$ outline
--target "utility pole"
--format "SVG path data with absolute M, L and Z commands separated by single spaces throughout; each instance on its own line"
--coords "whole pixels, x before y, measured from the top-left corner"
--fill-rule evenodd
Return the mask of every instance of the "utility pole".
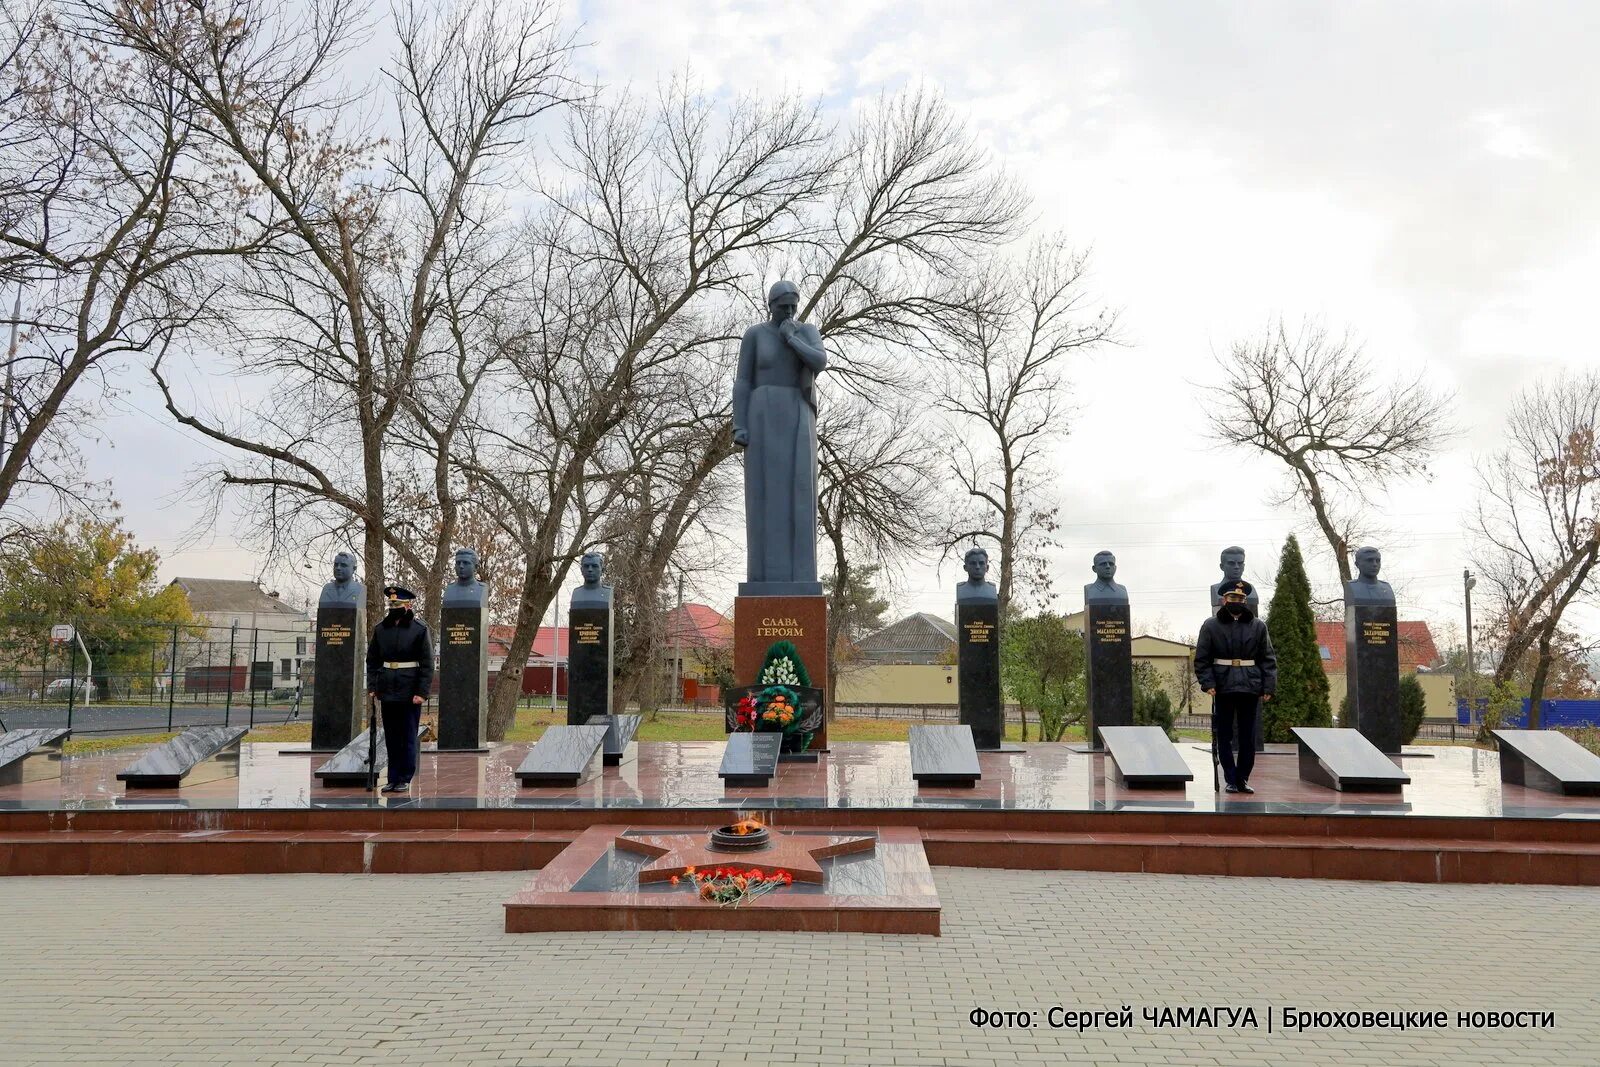
M 1465 604 L 1466 639 L 1467 697 L 1469 715 L 1469 725 L 1477 727 L 1479 718 L 1478 711 L 1475 700 L 1475 679 L 1476 669 L 1473 648 L 1473 634 L 1471 593 L 1475 585 L 1475 578 L 1469 569 L 1464 569 L 1463 576 Z
M 18 345 L 18 325 L 23 287 L 19 284 L 14 305 L 5 371 L 3 399 L 0 399 L 0 462 L 4 462 L 9 442 L 9 431 L 12 419 L 15 367 Z
M 672 700 L 674 704 L 681 704 L 683 697 L 682 672 L 682 634 L 686 622 L 684 610 L 684 575 L 680 572 L 677 581 L 677 609 L 674 624 L 674 663 Z

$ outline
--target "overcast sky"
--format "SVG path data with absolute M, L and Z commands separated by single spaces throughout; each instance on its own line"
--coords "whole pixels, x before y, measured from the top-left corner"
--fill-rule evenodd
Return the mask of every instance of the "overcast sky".
M 1078 414 L 1054 458 L 1063 522 L 1055 607 L 1075 610 L 1094 550 L 1115 549 L 1139 627 L 1196 628 L 1221 546 L 1237 541 L 1249 550 L 1247 577 L 1268 575 L 1298 514 L 1269 506 L 1279 472 L 1267 462 L 1205 449 L 1203 411 L 1188 384 L 1208 380 L 1212 353 L 1280 314 L 1355 329 L 1386 374 L 1426 373 L 1457 396 L 1454 418 L 1462 431 L 1426 483 L 1409 484 L 1377 505 L 1386 528 L 1384 577 L 1394 581 L 1405 617 L 1458 621 L 1475 458 L 1497 447 L 1499 424 L 1516 389 L 1542 376 L 1599 363 L 1592 313 L 1600 270 L 1600 75 L 1600 6 L 1592 3 L 978 3 L 878 2 L 777 4 L 705 0 L 594 0 L 576 5 L 587 71 L 609 85 L 647 87 L 686 69 L 713 93 L 764 85 L 820 95 L 841 121 L 882 92 L 925 80 L 968 115 L 988 148 L 1031 187 L 1042 227 L 1059 227 L 1093 252 L 1095 290 L 1122 309 L 1128 346 L 1082 359 L 1071 372 Z M 163 575 L 251 576 L 257 555 L 219 529 L 199 547 L 180 547 L 194 511 L 177 497 L 187 468 L 212 456 L 207 445 L 168 426 L 136 386 L 89 455 L 95 470 L 112 478 L 132 530 L 164 552 Z M 896 608 L 948 613 L 957 565 L 909 570 Z M 1315 578 L 1334 574 L 1325 546 L 1301 532 Z M 730 605 L 736 576 L 697 594 L 722 609 Z

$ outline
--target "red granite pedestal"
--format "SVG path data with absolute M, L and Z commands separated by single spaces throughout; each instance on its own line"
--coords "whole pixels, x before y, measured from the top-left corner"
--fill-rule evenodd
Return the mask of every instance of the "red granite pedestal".
M 811 685 L 826 692 L 828 688 L 827 597 L 820 596 L 738 596 L 734 603 L 734 672 L 739 685 L 753 685 L 769 647 L 777 641 L 788 640 L 794 644 L 810 677 Z M 826 706 L 824 726 L 813 738 L 810 749 L 815 752 L 827 748 Z
M 939 935 L 940 903 L 917 829 L 905 826 L 874 827 L 869 838 L 868 866 L 849 876 L 829 874 L 820 884 L 784 887 L 735 908 L 700 901 L 690 883 L 670 887 L 666 882 L 638 882 L 638 875 L 612 874 L 610 857 L 622 833 L 641 834 L 640 847 L 663 836 L 683 837 L 685 827 L 590 826 L 504 905 L 506 932 L 733 930 Z M 821 828 L 793 832 L 794 844 L 820 857 L 859 853 L 863 835 L 859 829 L 834 832 Z M 726 853 L 731 865 L 761 866 L 754 854 Z M 712 827 L 704 826 L 695 830 L 703 840 Z

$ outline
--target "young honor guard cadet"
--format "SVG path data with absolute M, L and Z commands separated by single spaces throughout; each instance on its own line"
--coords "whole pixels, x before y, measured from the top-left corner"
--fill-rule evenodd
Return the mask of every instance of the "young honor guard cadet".
M 425 624 L 414 616 L 415 593 L 395 585 L 384 587 L 389 612 L 374 630 L 368 646 L 366 668 L 369 693 L 380 701 L 388 761 L 387 782 L 381 792 L 394 793 L 405 790 L 416 772 L 419 752 L 418 731 L 422 706 L 430 693 L 434 668 L 431 638 Z
M 1265 623 L 1255 616 L 1246 602 L 1254 591 L 1250 584 L 1242 579 L 1221 584 L 1221 605 L 1214 616 L 1205 620 L 1198 635 L 1194 659 L 1197 680 L 1204 691 L 1214 697 L 1214 745 L 1225 779 L 1227 793 L 1254 793 L 1248 782 L 1255 758 L 1255 726 L 1260 702 L 1272 700 L 1277 680 L 1276 658 Z M 1232 748 L 1236 737 L 1239 750 L 1236 764 Z

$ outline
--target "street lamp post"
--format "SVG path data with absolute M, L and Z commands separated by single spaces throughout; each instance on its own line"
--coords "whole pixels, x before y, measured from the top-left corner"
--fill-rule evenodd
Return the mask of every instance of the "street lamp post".
M 1471 592 L 1475 585 L 1475 578 L 1469 569 L 1464 569 L 1463 575 L 1465 602 L 1466 636 L 1466 657 L 1469 724 L 1477 727 L 1479 718 L 1475 700 L 1475 677 L 1476 669 L 1473 648 L 1473 633 Z

